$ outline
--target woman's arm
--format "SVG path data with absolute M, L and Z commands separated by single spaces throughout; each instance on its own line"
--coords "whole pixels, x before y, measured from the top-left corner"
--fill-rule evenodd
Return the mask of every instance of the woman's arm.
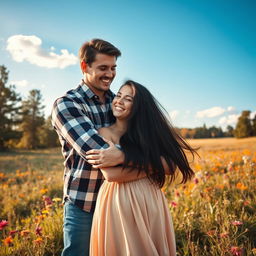
M 110 182 L 119 182 L 119 183 L 132 181 L 143 178 L 147 176 L 145 172 L 140 172 L 140 174 L 138 174 L 138 170 L 134 169 L 134 170 L 129 169 L 131 168 L 124 168 L 119 166 L 107 167 L 103 167 L 92 165 L 96 168 L 100 168 L 103 175 L 106 180 Z M 103 127 L 98 130 L 99 134 L 106 139 L 112 142 L 111 133 L 108 127 Z M 170 169 L 164 157 L 161 157 L 161 159 L 165 172 L 166 175 L 170 175 Z M 178 176 L 180 176 L 180 171 L 176 169 L 175 181 Z M 93 160 L 88 160 L 89 163 L 93 164 Z M 175 164 L 173 168 L 177 169 Z
M 136 169 L 131 170 L 130 168 L 124 168 L 121 166 L 117 166 L 119 167 L 114 167 L 102 168 L 101 171 L 105 179 L 110 182 L 116 182 L 120 183 L 129 182 L 140 179 L 144 178 L 148 175 L 144 172 L 143 171 L 138 174 L 138 170 Z M 183 178 L 182 174 L 178 168 L 176 168 L 175 171 L 174 178 L 172 182 L 172 185 L 176 185 L 181 183 Z M 169 167 L 168 166 L 166 162 L 165 161 L 165 165 L 163 161 L 166 175 L 170 175 Z
M 130 168 L 124 168 L 121 166 L 116 167 L 110 167 L 101 169 L 101 171 L 105 179 L 110 182 L 116 182 L 121 183 L 128 182 L 144 178 L 146 177 L 146 173 L 144 172 L 140 172 L 138 175 L 138 170 L 136 169 L 131 170 Z
M 131 168 L 124 168 L 123 170 L 123 167 L 118 166 L 116 167 L 101 168 L 101 172 L 102 172 L 105 179 L 110 182 L 116 182 L 120 183 L 124 182 L 128 182 L 143 178 L 147 176 L 145 172 L 141 171 L 139 175 L 138 172 L 138 170 L 136 169 L 131 170 Z M 166 161 L 162 156 L 161 158 L 162 162 L 165 172 L 166 175 L 170 175 L 170 169 Z M 175 166 L 176 171 L 175 172 L 175 176 L 174 181 L 176 184 L 176 181 L 180 182 L 180 172 Z

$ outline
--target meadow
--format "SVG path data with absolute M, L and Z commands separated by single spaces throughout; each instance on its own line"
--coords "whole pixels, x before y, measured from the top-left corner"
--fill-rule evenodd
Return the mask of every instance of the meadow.
M 201 139 L 188 141 L 193 147 L 200 147 L 199 152 L 200 158 L 197 157 L 192 165 L 196 173 L 193 179 L 185 185 L 166 185 L 161 189 L 165 192 L 173 219 L 177 243 L 177 256 L 209 256 L 256 255 L 256 147 L 256 138 L 238 139 L 231 138 L 219 139 Z M 6 256 L 31 255 L 35 256 L 44 255 L 60 255 L 62 247 L 62 188 L 63 160 L 59 148 L 55 149 L 27 151 L 22 150 L 13 152 L 0 153 L 0 256 Z

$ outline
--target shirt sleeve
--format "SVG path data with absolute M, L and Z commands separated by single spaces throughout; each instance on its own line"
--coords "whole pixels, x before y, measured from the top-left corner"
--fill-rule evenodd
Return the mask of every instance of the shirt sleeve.
M 86 114 L 81 105 L 77 103 L 73 100 L 67 97 L 58 98 L 54 103 L 52 111 L 52 124 L 58 134 L 62 136 L 76 151 L 81 157 L 85 158 L 85 152 L 91 149 L 96 149 L 107 148 L 108 146 L 104 140 L 100 137 L 91 120 Z

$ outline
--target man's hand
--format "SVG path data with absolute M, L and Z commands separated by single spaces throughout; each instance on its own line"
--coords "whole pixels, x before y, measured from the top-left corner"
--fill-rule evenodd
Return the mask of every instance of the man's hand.
M 115 166 L 124 162 L 124 153 L 115 146 L 114 143 L 105 139 L 104 140 L 109 144 L 109 148 L 105 149 L 93 149 L 86 152 L 86 158 L 89 164 L 90 163 L 93 167 L 94 168 L 99 168 Z

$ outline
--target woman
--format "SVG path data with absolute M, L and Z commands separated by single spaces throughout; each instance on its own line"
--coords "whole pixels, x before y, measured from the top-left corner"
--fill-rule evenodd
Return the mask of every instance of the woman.
M 184 150 L 188 150 L 194 155 L 194 151 L 173 129 L 161 111 L 157 102 L 145 87 L 129 79 L 120 89 L 113 101 L 112 108 L 116 121 L 112 126 L 100 129 L 99 133 L 106 139 L 120 146 L 125 156 L 123 167 L 109 167 L 101 170 L 105 178 L 98 195 L 91 233 L 90 255 L 95 256 L 107 255 L 115 256 L 130 255 L 134 256 L 149 255 L 165 255 L 172 256 L 176 255 L 175 239 L 172 221 L 166 200 L 160 188 L 164 185 L 166 174 L 170 177 L 170 181 L 174 181 L 177 175 L 177 166 L 182 175 L 182 182 L 184 183 L 193 176 L 193 172 L 188 163 Z M 134 175 L 134 171 L 139 174 L 134 181 L 122 183 L 124 176 Z

